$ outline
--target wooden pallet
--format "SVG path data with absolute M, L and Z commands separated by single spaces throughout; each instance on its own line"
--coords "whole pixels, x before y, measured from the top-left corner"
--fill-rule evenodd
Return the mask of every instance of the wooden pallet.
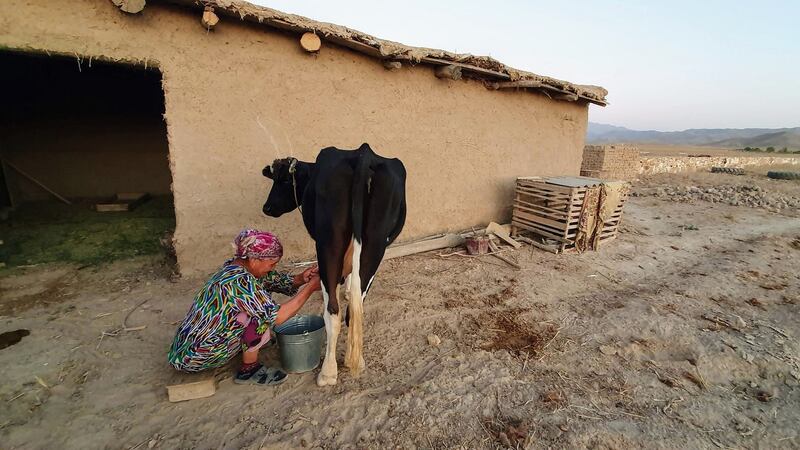
M 512 236 L 518 236 L 521 230 L 526 230 L 541 238 L 544 242 L 534 244 L 540 248 L 555 253 L 559 253 L 575 248 L 575 241 L 587 192 L 590 187 L 600 185 L 603 180 L 581 177 L 563 177 L 555 178 L 523 177 L 517 179 L 512 219 Z M 603 224 L 597 246 L 601 246 L 615 238 L 622 218 L 622 212 L 626 198 L 623 197 L 608 220 Z

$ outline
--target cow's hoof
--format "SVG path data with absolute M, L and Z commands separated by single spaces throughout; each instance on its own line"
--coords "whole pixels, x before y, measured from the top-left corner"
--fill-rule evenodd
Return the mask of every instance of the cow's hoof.
M 322 372 L 320 372 L 317 377 L 317 386 L 322 387 L 332 385 L 337 385 L 337 375 L 327 375 Z

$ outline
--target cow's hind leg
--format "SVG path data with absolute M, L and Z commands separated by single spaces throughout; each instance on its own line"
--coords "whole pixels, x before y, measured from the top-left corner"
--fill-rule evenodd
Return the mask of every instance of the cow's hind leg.
M 336 345 L 341 326 L 341 316 L 338 307 L 330 309 L 329 304 L 331 300 L 327 286 L 322 282 L 322 291 L 324 302 L 324 313 L 323 315 L 327 337 L 326 342 L 326 350 L 321 370 L 317 377 L 317 382 L 318 386 L 337 385 L 338 370 L 336 358 Z M 333 299 L 335 302 L 338 297 L 338 284 L 334 284 Z M 330 313 L 331 309 L 336 309 L 336 314 Z
M 363 335 L 364 323 L 363 302 L 372 285 L 375 275 L 384 256 L 386 247 L 400 233 L 405 216 L 403 190 L 403 180 L 393 175 L 388 167 L 384 165 L 375 168 L 370 184 L 372 192 L 365 201 L 364 225 L 362 229 L 362 243 L 354 239 L 353 264 L 350 286 L 351 290 L 351 300 L 347 311 L 348 321 L 348 343 L 344 364 L 357 374 L 365 367 L 363 356 Z
M 353 275 L 349 274 L 345 277 L 344 286 L 344 298 L 349 302 L 351 299 L 351 280 L 352 276 Z
M 350 277 L 350 299 L 348 307 L 348 311 L 349 321 L 348 325 L 347 346 L 345 354 L 345 365 L 350 368 L 354 376 L 358 376 L 363 370 L 365 366 L 363 355 L 363 304 L 361 280 L 360 276 L 361 250 L 362 244 L 354 240 L 353 256 L 352 257 L 353 265 Z

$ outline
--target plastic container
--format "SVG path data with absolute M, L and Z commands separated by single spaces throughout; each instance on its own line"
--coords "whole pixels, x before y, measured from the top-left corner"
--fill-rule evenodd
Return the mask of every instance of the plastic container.
M 288 373 L 301 373 L 313 370 L 319 365 L 322 354 L 322 350 L 325 334 L 325 325 L 322 317 L 314 315 L 301 315 L 293 317 L 280 325 L 274 327 L 283 368 Z

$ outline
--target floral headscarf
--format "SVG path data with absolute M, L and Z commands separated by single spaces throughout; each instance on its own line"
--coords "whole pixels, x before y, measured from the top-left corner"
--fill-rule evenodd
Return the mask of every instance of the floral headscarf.
M 233 240 L 233 246 L 235 249 L 235 257 L 243 259 L 280 259 L 283 255 L 283 250 L 282 245 L 277 237 L 271 233 L 263 231 L 251 229 L 245 229 Z

